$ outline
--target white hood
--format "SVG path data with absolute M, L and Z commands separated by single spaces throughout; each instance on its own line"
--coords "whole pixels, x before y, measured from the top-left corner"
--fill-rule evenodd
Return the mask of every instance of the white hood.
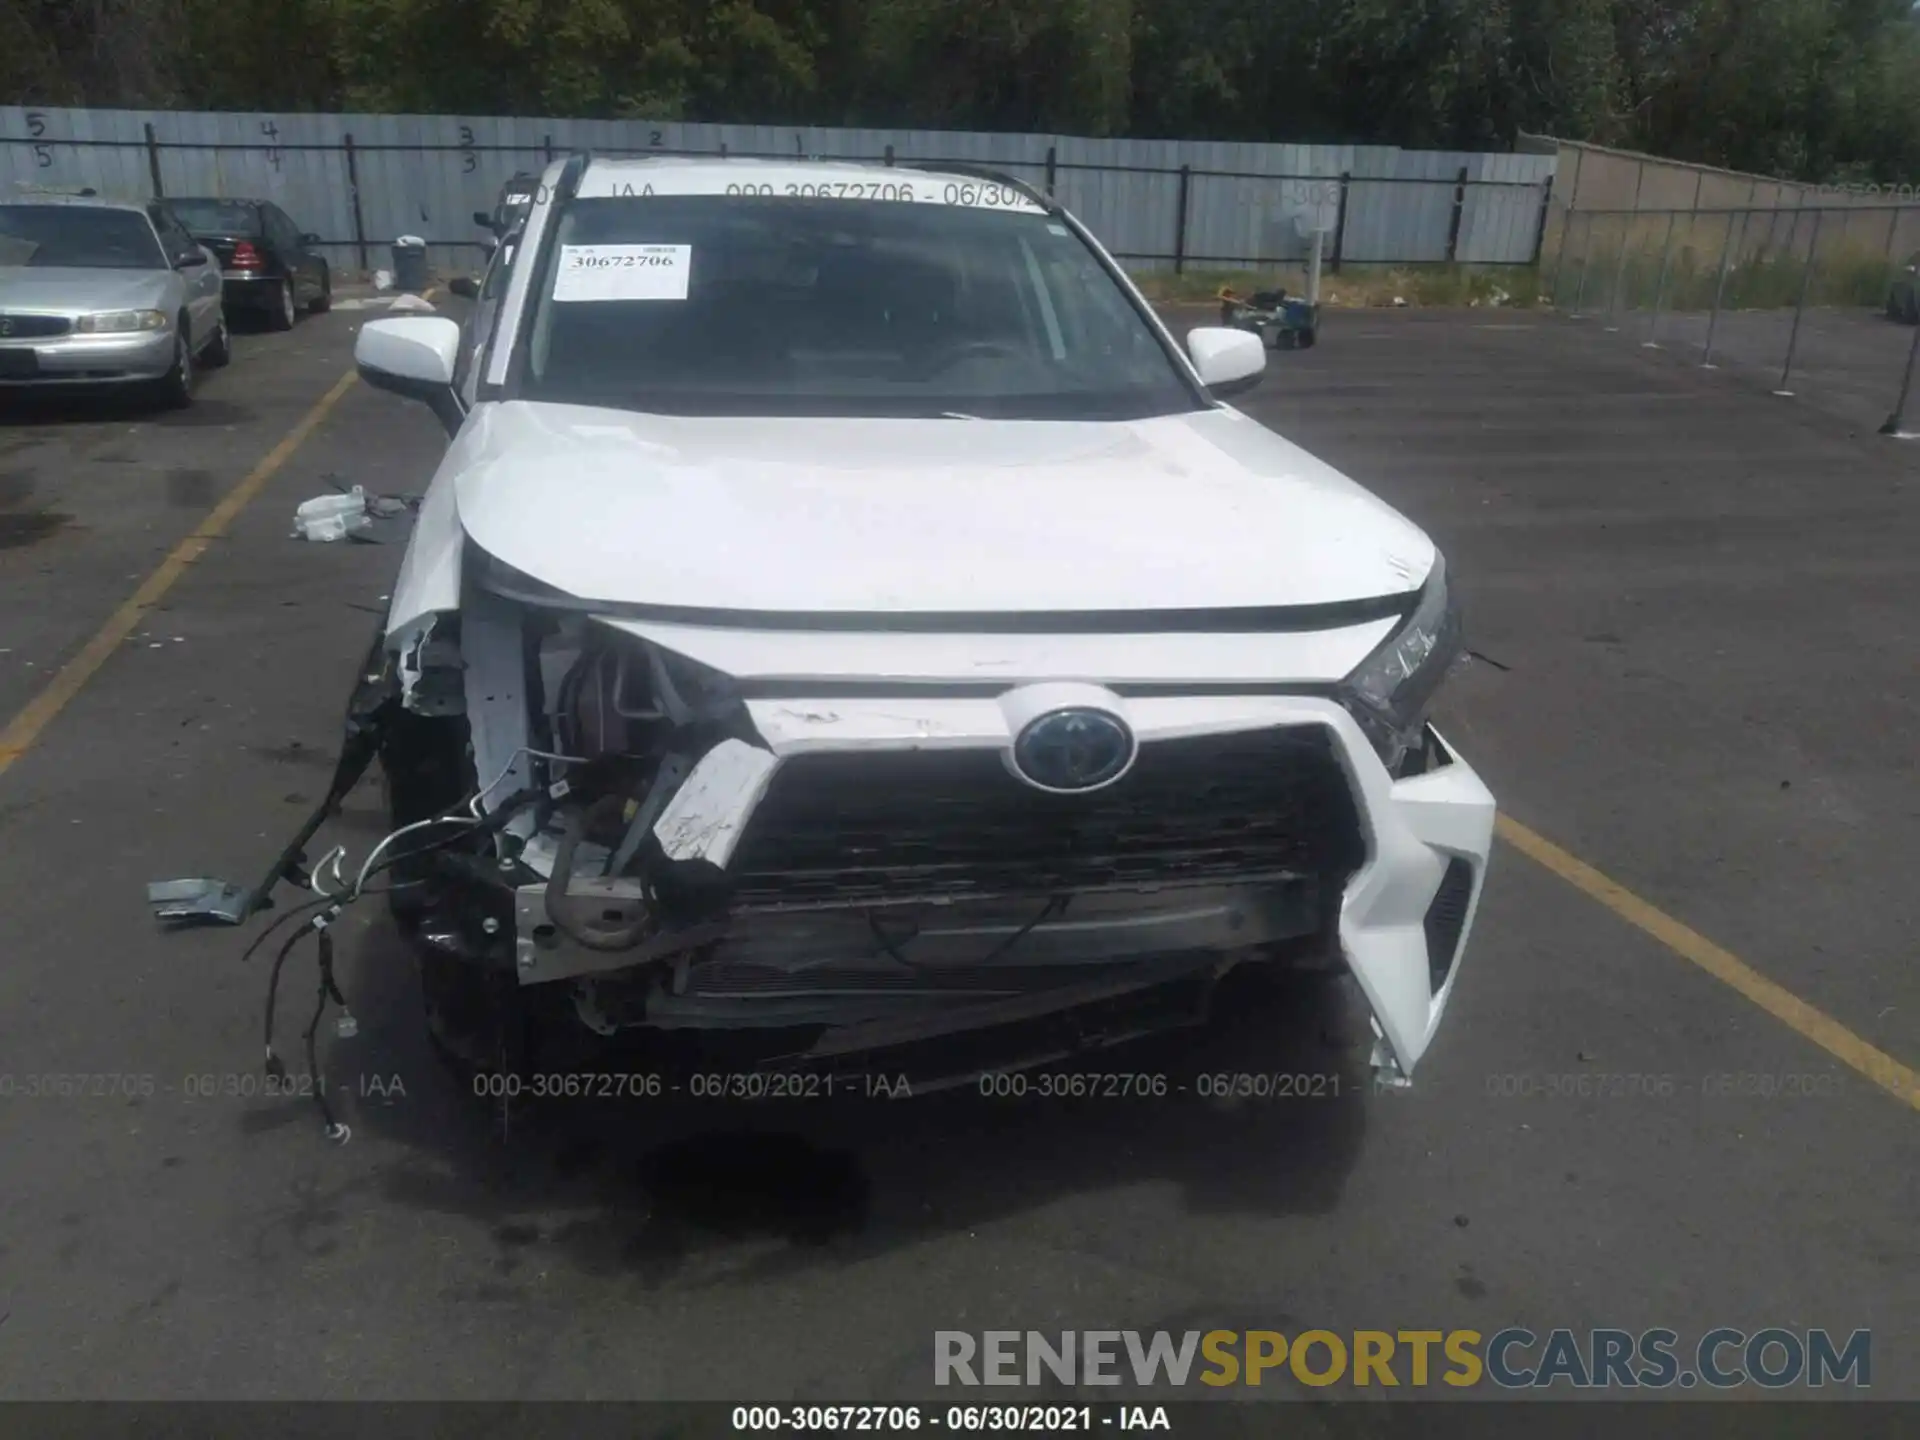
M 1435 559 L 1431 542 L 1407 520 L 1317 459 L 1229 409 L 1121 423 L 684 418 L 514 401 L 478 409 L 446 457 L 460 525 L 481 549 L 533 578 L 584 599 L 689 609 L 774 612 L 993 612 L 1227 608 L 1322 604 L 1402 593 L 1419 586 Z

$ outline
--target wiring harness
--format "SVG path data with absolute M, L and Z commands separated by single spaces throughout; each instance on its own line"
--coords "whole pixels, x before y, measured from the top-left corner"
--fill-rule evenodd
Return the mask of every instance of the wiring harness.
M 526 789 L 513 794 L 483 818 L 478 813 L 485 789 L 455 810 L 404 826 L 387 835 L 373 847 L 350 884 L 340 879 L 345 847 L 338 847 L 314 870 L 309 884 L 318 897 L 287 910 L 256 936 L 241 957 L 246 964 L 275 934 L 297 920 L 276 951 L 269 977 L 264 1020 L 265 1071 L 270 1078 L 284 1081 L 289 1071 L 275 1047 L 275 1024 L 280 981 L 287 962 L 301 942 L 311 936 L 316 940 L 318 980 L 315 1007 L 303 1037 L 307 1068 L 328 1139 L 344 1144 L 351 1136 L 350 1127 L 339 1120 L 329 1102 L 318 1060 L 318 1033 L 329 1003 L 340 1007 L 335 1033 L 344 1040 L 357 1034 L 357 1024 L 335 977 L 332 927 L 345 911 L 364 897 L 426 883 L 418 880 L 371 887 L 369 882 L 404 862 L 455 843 L 499 832 L 518 813 L 533 804 L 550 799 L 556 787 Z M 402 837 L 435 827 L 455 827 L 453 834 L 397 850 L 392 847 Z M 332 891 L 321 884 L 322 872 L 330 873 L 343 887 Z

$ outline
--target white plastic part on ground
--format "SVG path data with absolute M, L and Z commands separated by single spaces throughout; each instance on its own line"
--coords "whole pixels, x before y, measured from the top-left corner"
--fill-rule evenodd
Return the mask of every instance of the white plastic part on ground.
M 435 306 L 429 301 L 418 295 L 410 293 L 403 293 L 394 297 L 388 304 L 387 308 L 393 311 L 411 312 L 438 313 Z
M 368 507 L 368 499 L 362 487 L 356 486 L 349 492 L 322 495 L 304 502 L 297 508 L 294 519 L 293 537 L 317 543 L 330 543 L 370 528 L 372 520 Z
M 377 290 L 384 291 L 392 289 L 394 284 L 394 277 L 392 272 L 387 270 L 376 270 L 373 275 L 373 284 Z

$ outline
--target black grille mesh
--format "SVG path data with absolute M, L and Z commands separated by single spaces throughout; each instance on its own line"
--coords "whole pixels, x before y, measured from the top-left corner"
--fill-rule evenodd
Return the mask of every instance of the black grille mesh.
M 0 339 L 42 338 L 66 335 L 71 328 L 71 320 L 65 317 L 41 315 L 10 315 L 0 312 Z
M 1068 797 L 1035 790 L 1008 773 L 997 750 L 938 750 L 798 756 L 781 766 L 729 865 L 737 903 L 756 904 L 1033 894 L 1240 879 L 1266 875 L 1349 873 L 1364 861 L 1364 842 L 1349 786 L 1323 729 L 1300 727 L 1145 743 L 1130 774 L 1104 790 Z
M 1450 860 L 1447 870 L 1425 916 L 1424 926 L 1428 955 L 1431 992 L 1437 994 L 1444 984 L 1452 966 L 1466 919 L 1473 888 L 1473 868 L 1465 858 L 1456 857 Z

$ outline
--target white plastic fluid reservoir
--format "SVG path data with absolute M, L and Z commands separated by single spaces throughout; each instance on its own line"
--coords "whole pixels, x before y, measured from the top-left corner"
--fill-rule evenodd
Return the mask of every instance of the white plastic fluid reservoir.
M 294 537 L 322 543 L 336 541 L 369 527 L 372 523 L 364 488 L 356 485 L 349 493 L 321 495 L 302 503 L 295 511 Z

